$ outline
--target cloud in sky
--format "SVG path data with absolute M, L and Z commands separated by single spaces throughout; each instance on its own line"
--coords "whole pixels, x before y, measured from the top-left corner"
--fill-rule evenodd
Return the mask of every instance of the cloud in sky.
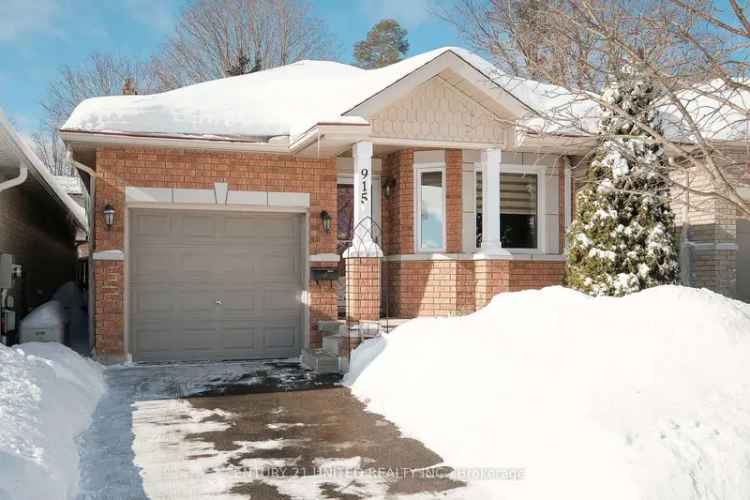
M 434 3 L 432 0 L 363 0 L 363 7 L 366 14 L 371 18 L 373 23 L 384 18 L 392 18 L 396 20 L 407 28 L 415 28 L 431 19 L 432 15 L 430 11 Z
M 58 33 L 55 21 L 61 10 L 61 4 L 55 0 L 2 0 L 3 5 L 0 14 L 0 41 L 11 41 L 25 35 L 44 33 Z

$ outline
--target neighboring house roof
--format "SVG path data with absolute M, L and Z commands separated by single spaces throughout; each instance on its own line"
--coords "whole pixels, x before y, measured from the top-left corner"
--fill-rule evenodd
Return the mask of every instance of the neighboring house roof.
M 729 142 L 746 141 L 750 138 L 750 92 L 742 88 L 730 88 L 726 81 L 720 79 L 716 79 L 683 91 L 679 96 L 682 103 L 695 122 L 696 127 L 700 129 L 704 139 L 711 141 L 725 141 Z M 683 119 L 684 113 L 671 104 L 663 107 L 662 112 L 666 132 L 673 136 L 685 137 L 687 141 L 694 140 L 694 133 L 687 125 Z M 744 86 L 750 85 L 750 79 L 736 80 Z
M 83 195 L 83 187 L 80 178 L 73 176 L 59 175 L 54 177 L 55 182 L 67 193 L 72 196 L 79 195 Z
M 71 215 L 72 220 L 83 230 L 88 231 L 87 218 L 84 209 L 80 206 L 59 186 L 54 177 L 44 164 L 13 128 L 0 108 L 0 168 L 10 168 L 15 169 L 21 166 L 27 167 L 31 175 L 38 180 L 48 193 L 59 205 Z

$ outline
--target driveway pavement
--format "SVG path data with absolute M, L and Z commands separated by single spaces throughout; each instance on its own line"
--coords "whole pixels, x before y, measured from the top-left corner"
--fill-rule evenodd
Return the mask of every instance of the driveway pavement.
M 81 499 L 196 499 L 200 498 L 255 499 L 298 499 L 423 498 L 460 498 L 464 484 L 445 477 L 450 469 L 441 465 L 441 458 L 418 441 L 401 436 L 395 426 L 378 415 L 366 412 L 363 405 L 332 377 L 315 376 L 302 370 L 296 362 L 240 362 L 230 363 L 155 365 L 112 367 L 106 371 L 110 390 L 97 409 L 92 427 L 81 437 Z

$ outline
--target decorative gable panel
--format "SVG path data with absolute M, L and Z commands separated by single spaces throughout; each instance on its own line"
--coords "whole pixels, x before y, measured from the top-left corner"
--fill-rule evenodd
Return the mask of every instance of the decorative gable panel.
M 509 144 L 512 137 L 512 127 L 500 119 L 469 96 L 453 87 L 440 76 L 436 76 L 419 86 L 405 97 L 369 117 L 374 137 L 422 140 L 435 140 L 465 143 L 478 143 L 504 145 Z

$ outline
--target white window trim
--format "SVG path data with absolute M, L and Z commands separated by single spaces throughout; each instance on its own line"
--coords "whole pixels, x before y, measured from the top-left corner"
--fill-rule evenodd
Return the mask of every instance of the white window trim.
M 414 225 L 415 229 L 414 240 L 415 253 L 436 253 L 445 252 L 447 247 L 447 188 L 446 165 L 444 162 L 434 162 L 432 163 L 425 163 L 415 164 L 413 169 L 414 181 Z M 421 177 L 421 173 L 440 172 L 442 177 L 443 199 L 443 233 L 442 237 L 443 245 L 441 248 L 435 248 L 423 249 L 421 245 L 421 199 L 420 195 Z
M 548 167 L 543 165 L 531 165 L 527 166 L 515 164 L 500 164 L 500 173 L 520 173 L 537 175 L 537 237 L 536 248 L 515 248 L 501 247 L 512 254 L 543 254 L 547 252 L 545 237 L 546 231 L 545 208 L 546 198 L 545 181 Z M 474 162 L 474 192 L 476 193 L 477 174 L 482 171 L 480 162 Z M 478 211 L 477 200 L 475 195 L 475 218 Z M 481 251 L 481 247 L 477 247 L 475 243 L 475 251 Z M 476 226 L 474 241 L 476 242 Z

